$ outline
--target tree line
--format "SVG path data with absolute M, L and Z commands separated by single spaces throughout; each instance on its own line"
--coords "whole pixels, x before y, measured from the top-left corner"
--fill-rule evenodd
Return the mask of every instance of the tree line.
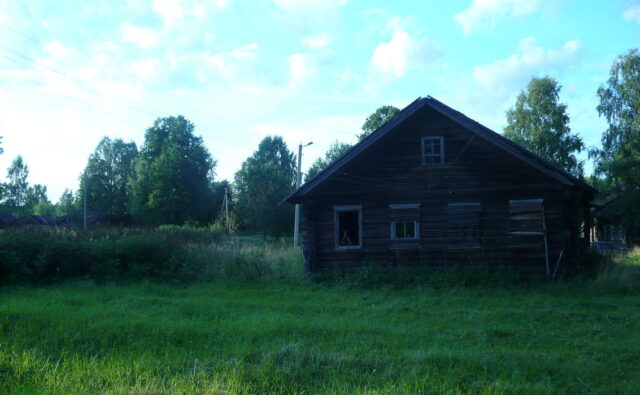
M 33 213 L 41 215 L 67 215 L 81 210 L 85 191 L 89 211 L 113 214 L 131 214 L 139 224 L 210 224 L 228 219 L 220 217 L 225 194 L 232 207 L 226 226 L 278 236 L 292 232 L 293 207 L 277 204 L 295 188 L 296 159 L 281 136 L 267 136 L 260 143 L 256 151 L 242 163 L 233 180 L 215 181 L 217 162 L 211 155 L 200 137 L 195 134 L 195 126 L 182 116 L 159 118 L 146 131 L 143 144 L 139 150 L 135 143 L 104 137 L 89 157 L 75 192 L 67 188 L 55 205 L 48 200 L 46 186 L 27 184 L 29 168 L 20 155 L 14 159 L 7 172 L 7 182 L 0 186 L 0 209 L 21 216 Z M 599 115 L 607 120 L 608 127 L 602 134 L 602 148 L 590 148 L 587 155 L 594 160 L 594 173 L 586 180 L 602 192 L 615 185 L 624 185 L 625 225 L 629 231 L 640 233 L 640 133 L 640 52 L 633 49 L 615 59 L 611 67 L 609 79 L 600 86 L 596 93 L 600 101 L 596 109 Z M 516 98 L 516 102 L 506 113 L 506 124 L 503 135 L 579 178 L 584 178 L 584 161 L 577 156 L 587 149 L 580 135 L 571 131 L 567 105 L 559 101 L 561 84 L 551 77 L 533 78 Z M 393 118 L 401 110 L 388 105 L 379 108 L 366 119 L 356 139 L 361 140 Z M 353 145 L 336 140 L 324 155 L 312 163 L 304 180 L 309 180 L 346 152 Z

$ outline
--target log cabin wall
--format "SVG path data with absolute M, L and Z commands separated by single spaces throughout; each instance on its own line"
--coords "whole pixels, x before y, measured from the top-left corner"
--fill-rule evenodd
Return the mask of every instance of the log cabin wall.
M 329 178 L 303 200 L 303 245 L 306 268 L 311 271 L 336 265 L 350 267 L 373 263 L 391 265 L 410 264 L 442 268 L 458 263 L 480 263 L 492 266 L 507 266 L 519 271 L 542 273 L 553 270 L 562 250 L 565 258 L 570 256 L 579 235 L 578 212 L 584 199 L 583 192 L 574 186 L 564 185 L 507 153 L 431 109 L 426 108 L 421 110 L 402 126 L 393 130 Z M 335 206 L 362 205 L 362 244 L 360 248 L 336 249 Z M 510 205 L 510 201 L 542 199 L 546 236 L 546 254 L 543 234 L 535 240 L 536 217 L 529 211 L 519 215 Z M 444 137 L 444 164 L 440 166 L 423 166 L 422 138 Z M 417 240 L 393 240 L 391 224 L 395 217 L 415 215 L 419 225 Z M 532 233 L 526 242 L 519 241 L 519 233 Z M 410 209 L 394 208 L 390 205 L 404 205 Z

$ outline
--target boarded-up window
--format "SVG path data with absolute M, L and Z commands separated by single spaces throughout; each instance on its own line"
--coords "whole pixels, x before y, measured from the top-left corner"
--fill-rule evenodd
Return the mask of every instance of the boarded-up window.
M 447 209 L 448 245 L 448 249 L 471 249 L 480 247 L 480 223 L 481 203 L 449 203 Z
M 542 199 L 534 199 L 530 200 L 509 200 L 509 209 L 510 217 L 508 238 L 510 247 L 515 248 L 544 248 L 544 212 Z

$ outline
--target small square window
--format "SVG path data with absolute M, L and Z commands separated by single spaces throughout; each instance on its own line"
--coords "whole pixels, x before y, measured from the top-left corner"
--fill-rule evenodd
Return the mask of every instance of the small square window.
M 417 221 L 397 221 L 392 223 L 392 239 L 400 240 L 417 239 Z
M 422 137 L 422 143 L 423 165 L 428 166 L 440 166 L 444 165 L 444 138 L 441 136 L 436 136 L 432 137 Z

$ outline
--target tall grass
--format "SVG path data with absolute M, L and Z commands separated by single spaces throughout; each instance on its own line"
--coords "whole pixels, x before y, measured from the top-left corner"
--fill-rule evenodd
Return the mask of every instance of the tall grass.
M 592 285 L 594 289 L 604 292 L 611 292 L 640 293 L 640 247 L 636 247 L 635 249 L 628 253 L 616 257 L 612 259 L 611 263 L 602 267 L 593 280 Z
M 0 284 L 42 284 L 82 278 L 88 278 L 99 282 L 145 280 L 180 282 L 230 280 L 292 279 L 301 275 L 302 257 L 300 252 L 276 243 L 246 243 L 226 237 L 220 229 L 163 226 L 156 229 L 103 229 L 86 233 L 68 229 L 56 230 L 37 228 L 19 228 L 2 231 L 0 235 Z

